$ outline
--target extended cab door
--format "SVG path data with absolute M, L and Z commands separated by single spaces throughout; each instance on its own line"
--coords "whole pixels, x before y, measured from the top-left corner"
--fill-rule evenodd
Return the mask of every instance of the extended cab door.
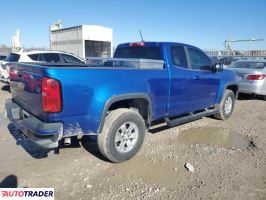
M 188 65 L 185 52 L 183 45 L 179 45 L 175 44 L 176 45 L 170 45 L 168 49 L 169 61 L 169 74 L 170 86 L 169 95 L 168 112 L 169 116 L 173 116 L 180 115 L 186 113 L 190 111 L 189 107 L 188 96 L 189 89 L 188 86 L 188 78 L 189 78 L 188 74 L 189 72 Z
M 185 48 L 188 57 L 190 70 L 189 74 L 188 87 L 189 88 L 188 97 L 190 111 L 195 111 L 213 106 L 215 104 L 215 100 L 219 84 L 218 72 L 214 73 L 211 68 L 212 63 L 209 57 L 199 49 L 190 46 Z

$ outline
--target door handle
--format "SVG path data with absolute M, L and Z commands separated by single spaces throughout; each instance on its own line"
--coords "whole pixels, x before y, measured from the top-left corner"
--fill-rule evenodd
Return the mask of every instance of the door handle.
M 194 76 L 193 79 L 196 80 L 200 80 L 200 76 Z

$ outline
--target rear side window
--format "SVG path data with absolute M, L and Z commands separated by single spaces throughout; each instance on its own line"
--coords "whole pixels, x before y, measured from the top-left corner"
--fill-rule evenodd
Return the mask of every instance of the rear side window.
M 27 55 L 34 61 L 44 62 L 42 61 L 44 61 L 43 56 L 42 54 L 29 54 L 31 55 Z
M 187 62 L 185 52 L 183 47 L 181 46 L 173 46 L 169 48 L 171 49 L 170 50 L 173 64 L 176 66 L 180 67 L 187 68 Z
M 80 64 L 85 62 L 82 62 L 82 61 L 78 59 L 73 56 L 66 54 L 61 54 L 61 57 L 64 63 L 69 63 Z
M 46 53 L 42 55 L 44 56 L 43 57 L 45 62 L 54 63 L 60 63 L 60 59 L 59 54 L 55 53 Z
M 20 57 L 20 55 L 14 53 L 10 53 L 5 60 L 5 61 L 12 62 L 18 62 Z
M 210 70 L 211 62 L 211 61 L 205 54 L 200 51 L 196 49 L 189 48 L 188 50 L 189 52 L 190 58 L 192 69 L 201 70 Z
M 159 47 L 123 47 L 121 48 L 117 48 L 115 54 L 114 53 L 114 58 L 128 58 L 145 59 L 149 59 L 162 60 L 161 52 Z
M 38 61 L 39 54 L 31 54 L 27 56 L 29 57 L 34 61 Z

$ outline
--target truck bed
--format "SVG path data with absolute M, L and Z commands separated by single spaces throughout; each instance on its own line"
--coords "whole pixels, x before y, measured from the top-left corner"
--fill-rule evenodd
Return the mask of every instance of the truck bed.
M 125 68 L 144 69 L 163 69 L 164 67 L 164 62 L 163 60 L 147 59 L 133 59 L 105 58 L 98 58 L 93 57 L 91 58 L 87 58 L 86 61 L 89 67 L 108 67 Z
M 156 67 L 153 68 L 149 67 L 146 68 L 118 66 L 98 65 L 66 65 L 41 63 L 37 64 L 33 64 L 19 63 L 11 68 L 10 84 L 13 100 L 28 112 L 44 122 L 64 122 L 64 135 L 83 133 L 97 133 L 99 130 L 99 126 L 105 105 L 108 100 L 114 96 L 118 96 L 122 94 L 149 94 L 154 104 L 152 112 L 154 116 L 161 117 L 166 113 L 169 83 L 167 70 Z M 49 77 L 60 81 L 62 104 L 62 111 L 55 113 L 47 113 L 42 110 L 42 101 L 41 80 L 45 77 Z M 163 61 L 154 61 L 157 63 L 163 64 Z

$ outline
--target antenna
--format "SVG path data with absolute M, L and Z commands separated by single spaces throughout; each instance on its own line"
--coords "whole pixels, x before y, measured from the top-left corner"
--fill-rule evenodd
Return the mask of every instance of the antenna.
M 140 38 L 141 36 L 141 41 L 144 42 L 141 31 L 139 29 Z

